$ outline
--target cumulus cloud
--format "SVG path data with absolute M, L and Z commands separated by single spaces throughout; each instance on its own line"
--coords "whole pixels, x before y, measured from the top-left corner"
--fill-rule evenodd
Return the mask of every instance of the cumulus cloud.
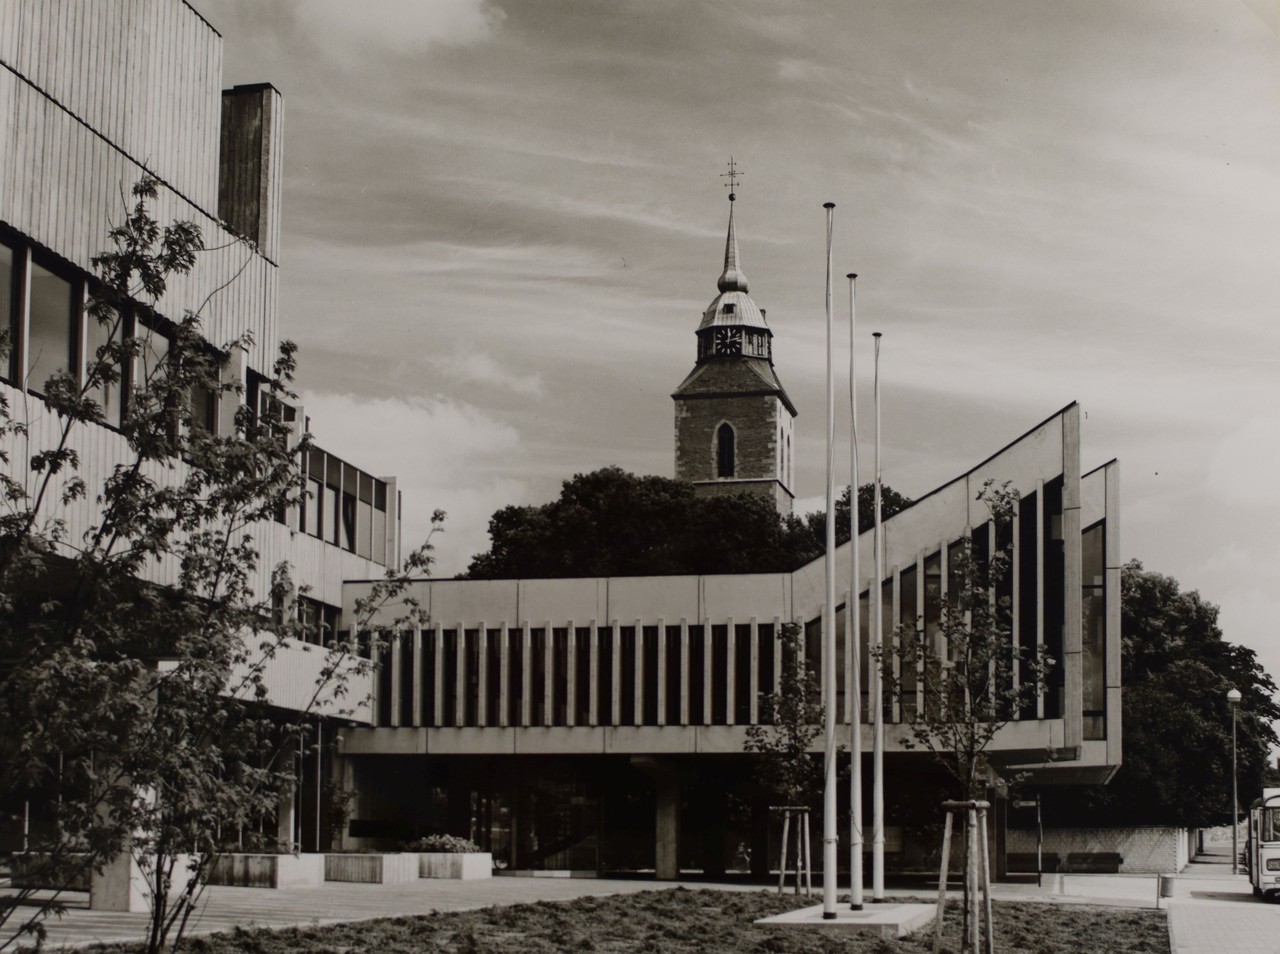
M 432 510 L 443 509 L 448 513 L 444 534 L 436 538 L 437 575 L 451 575 L 464 570 L 470 557 L 487 548 L 487 521 L 493 511 L 506 504 L 523 502 L 528 492 L 524 482 L 512 476 L 507 462 L 521 454 L 521 440 L 513 427 L 464 402 L 438 397 L 374 398 L 338 393 L 308 392 L 301 396 L 316 444 L 378 477 L 395 477 L 403 498 L 402 537 L 406 551 L 427 537 Z

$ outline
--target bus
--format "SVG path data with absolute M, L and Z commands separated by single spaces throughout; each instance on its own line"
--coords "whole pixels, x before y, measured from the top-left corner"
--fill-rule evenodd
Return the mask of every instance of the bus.
M 1261 799 L 1256 800 L 1250 811 L 1246 851 L 1248 874 L 1254 895 L 1271 899 L 1280 894 L 1280 788 L 1265 788 Z

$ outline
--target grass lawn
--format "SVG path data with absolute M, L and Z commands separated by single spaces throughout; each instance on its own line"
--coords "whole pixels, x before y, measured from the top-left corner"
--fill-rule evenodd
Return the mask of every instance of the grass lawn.
M 873 952 L 877 954 L 920 954 L 931 950 L 932 927 L 916 937 L 893 942 L 856 934 L 839 940 L 804 930 L 754 927 L 753 919 L 800 907 L 807 900 L 769 892 L 731 892 L 673 889 L 618 896 L 519 905 L 474 911 L 376 920 L 343 925 L 285 930 L 248 930 L 187 940 L 182 950 L 212 954 L 283 954 L 303 951 L 330 954 L 436 952 L 539 954 L 543 952 L 648 952 L 652 954 L 770 954 L 774 952 Z M 1166 954 L 1170 948 L 1164 911 L 1021 902 L 994 902 L 997 954 L 1054 954 L 1058 952 L 1088 952 Z M 953 904 L 948 910 L 945 948 L 958 952 L 959 908 Z M 112 946 L 94 951 L 129 951 L 131 946 Z

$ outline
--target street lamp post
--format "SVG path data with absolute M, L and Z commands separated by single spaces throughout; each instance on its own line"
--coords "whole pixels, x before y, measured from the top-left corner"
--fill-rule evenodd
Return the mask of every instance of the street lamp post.
M 1231 708 L 1232 718 L 1232 798 L 1233 802 L 1232 825 L 1232 874 L 1238 874 L 1239 861 L 1238 848 L 1238 792 L 1237 751 L 1237 710 L 1243 696 L 1238 689 L 1232 688 L 1227 694 L 1227 699 Z

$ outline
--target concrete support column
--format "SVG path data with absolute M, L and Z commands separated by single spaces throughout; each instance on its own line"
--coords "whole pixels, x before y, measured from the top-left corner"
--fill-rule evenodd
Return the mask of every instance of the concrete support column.
M 681 797 L 679 777 L 675 770 L 656 772 L 655 777 L 655 800 L 656 804 L 655 833 L 655 875 L 658 880 L 676 880 L 679 876 L 679 822 Z

